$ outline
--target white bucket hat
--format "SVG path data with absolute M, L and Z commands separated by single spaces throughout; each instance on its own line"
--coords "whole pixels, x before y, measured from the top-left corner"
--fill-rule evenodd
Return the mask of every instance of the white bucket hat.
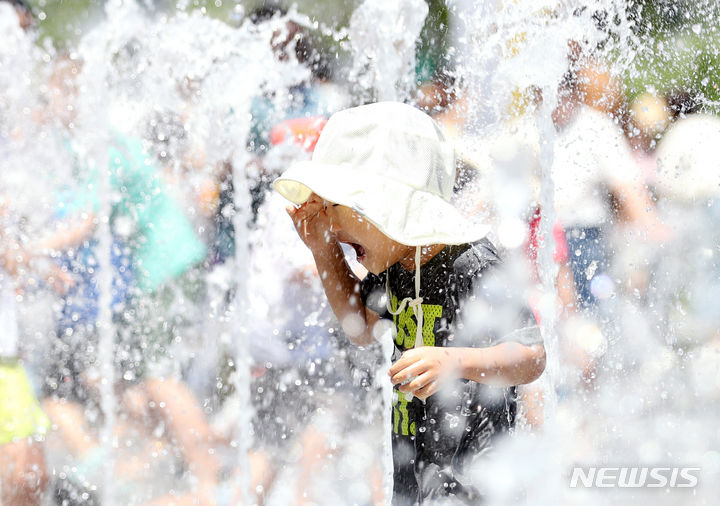
M 333 115 L 324 128 L 310 161 L 299 162 L 288 169 L 274 183 L 274 188 L 285 197 L 296 204 L 305 203 L 313 192 L 328 201 L 349 207 L 366 218 L 391 239 L 409 246 L 436 244 L 461 244 L 476 241 L 486 236 L 490 227 L 469 221 L 450 203 L 455 181 L 455 160 L 453 148 L 434 121 L 424 113 L 410 105 L 394 102 L 381 102 L 343 110 Z

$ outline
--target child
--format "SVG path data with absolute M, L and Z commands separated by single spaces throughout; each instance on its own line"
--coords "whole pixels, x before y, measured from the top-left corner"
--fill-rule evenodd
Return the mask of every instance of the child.
M 19 224 L 4 195 L 0 195 L 0 504 L 42 505 L 42 495 L 49 479 L 45 461 L 43 437 L 50 425 L 48 418 L 41 409 L 19 355 L 20 341 L 16 307 L 16 286 L 19 277 L 28 275 L 31 268 L 38 274 L 42 274 L 49 285 L 62 292 L 64 282 L 70 281 L 59 269 L 47 268 L 49 260 L 33 254 L 22 246 L 19 240 L 14 237 L 18 232 Z M 6 156 L 2 151 L 2 138 L 0 138 L 0 160 Z
M 468 221 L 449 203 L 455 178 L 454 152 L 432 119 L 413 107 L 398 103 L 378 103 L 341 111 L 331 117 L 321 135 L 311 161 L 295 164 L 273 183 L 277 190 L 300 207 L 288 209 L 298 232 L 312 252 L 329 301 L 346 334 L 357 345 L 368 345 L 382 334 L 381 317 L 390 316 L 394 322 L 396 353 L 389 374 L 396 393 L 393 409 L 394 504 L 420 504 L 450 496 L 469 504 L 478 501 L 479 493 L 463 476 L 477 456 L 491 448 L 491 437 L 512 427 L 515 411 L 512 386 L 534 381 L 544 370 L 545 354 L 536 323 L 528 310 L 512 316 L 509 330 L 494 331 L 477 317 L 489 309 L 507 324 L 505 307 L 482 306 L 478 292 L 490 288 L 486 271 L 499 262 L 495 249 L 485 237 L 488 228 Z M 369 274 L 362 282 L 351 273 L 339 243 L 351 244 Z

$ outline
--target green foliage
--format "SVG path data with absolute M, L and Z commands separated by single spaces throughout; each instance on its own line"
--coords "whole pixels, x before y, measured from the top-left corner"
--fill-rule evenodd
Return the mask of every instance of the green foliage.
M 97 20 L 102 15 L 102 4 L 94 0 L 28 0 L 33 9 L 37 22 L 38 31 L 41 39 L 49 37 L 56 45 L 63 46 L 78 38 L 85 28 Z
M 149 10 L 157 12 L 170 12 L 178 10 L 193 11 L 198 10 L 212 17 L 234 25 L 239 24 L 244 18 L 243 14 L 264 5 L 278 5 L 287 8 L 294 4 L 299 12 L 303 13 L 318 23 L 318 29 L 325 27 L 335 29 L 341 26 L 347 26 L 351 14 L 361 0 L 238 0 L 156 0 L 149 2 L 152 6 Z M 35 12 L 41 37 L 49 37 L 58 45 L 66 45 L 76 40 L 86 28 L 104 15 L 105 0 L 29 0 Z M 147 5 L 145 1 L 139 0 L 140 5 Z
M 625 81 L 628 91 L 628 98 L 632 99 L 641 93 L 654 90 L 661 94 L 682 90 L 686 91 L 698 98 L 712 110 L 717 110 L 717 106 L 720 101 L 720 91 L 718 87 L 720 63 L 720 55 L 718 50 L 720 42 L 716 32 L 705 36 L 683 30 L 682 32 L 657 39 L 640 53 L 635 63 L 625 76 Z
M 688 92 L 700 100 L 708 110 L 718 112 L 720 101 L 720 91 L 718 87 L 720 72 L 720 32 L 717 26 L 717 20 L 720 16 L 720 5 L 709 0 L 672 2 L 666 1 L 635 0 L 628 5 L 629 18 L 635 22 L 634 31 L 639 41 L 639 47 L 635 48 L 637 54 L 633 63 L 626 71 L 624 78 L 629 101 L 648 90 L 661 94 L 682 90 Z
M 627 13 L 639 46 L 631 48 L 638 53 L 624 75 L 629 100 L 646 91 L 653 90 L 662 93 L 683 89 L 698 95 L 712 110 L 717 110 L 720 97 L 718 86 L 720 63 L 720 34 L 717 27 L 720 16 L 720 2 L 714 0 L 628 0 Z M 244 15 L 260 6 L 270 4 L 288 7 L 295 3 L 297 10 L 318 23 L 311 32 L 312 44 L 329 54 L 342 53 L 344 40 L 334 33 L 338 28 L 347 26 L 352 12 L 362 0 L 238 0 L 154 0 L 152 9 L 159 12 L 172 12 L 180 6 L 187 10 L 200 10 L 215 18 L 237 25 L 244 19 Z M 104 2 L 100 0 L 30 0 L 38 19 L 38 29 L 41 37 L 48 37 L 57 45 L 73 44 L 86 28 L 103 15 Z M 430 8 L 417 48 L 416 76 L 419 82 L 432 78 L 436 73 L 447 69 L 449 62 L 448 34 L 450 20 L 445 0 L 426 0 Z
M 417 44 L 416 52 L 417 60 L 415 72 L 417 82 L 422 82 L 431 80 L 438 74 L 448 70 L 449 64 L 449 12 L 444 0 L 427 0 L 429 10 Z

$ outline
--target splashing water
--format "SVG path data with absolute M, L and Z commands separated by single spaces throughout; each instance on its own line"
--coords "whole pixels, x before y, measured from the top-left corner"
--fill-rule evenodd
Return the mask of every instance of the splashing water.
M 428 12 L 428 5 L 420 0 L 405 0 L 397 2 L 387 2 L 366 0 L 353 12 L 348 33 L 355 55 L 351 78 L 361 90 L 371 91 L 375 101 L 402 101 L 408 97 L 413 84 L 411 71 L 414 65 L 414 50 L 416 41 Z
M 6 86 L 2 131 L 11 146 L 3 160 L 2 188 L 18 218 L 17 235 L 35 236 L 59 221 L 58 194 L 96 185 L 97 200 L 81 208 L 93 216 L 97 280 L 96 346 L 88 352 L 98 375 L 99 416 L 88 406 L 85 413 L 99 429 L 100 478 L 88 489 L 106 504 L 142 504 L 165 493 L 197 495 L 205 491 L 198 462 L 210 462 L 224 482 L 211 484 L 213 500 L 244 504 L 252 493 L 250 470 L 263 429 L 252 422 L 261 415 L 278 440 L 294 441 L 271 455 L 282 478 L 306 478 L 322 491 L 304 491 L 320 504 L 371 502 L 373 469 L 384 478 L 384 498 L 390 497 L 390 385 L 384 380 L 390 351 L 329 349 L 326 342 L 287 337 L 324 332 L 334 339 L 338 326 L 326 312 L 315 275 L 297 242 L 283 242 L 283 206 L 273 198 L 257 201 L 274 174 L 292 160 L 310 157 L 303 145 L 291 141 L 263 144 L 256 119 L 279 125 L 297 109 L 313 69 L 296 58 L 294 26 L 313 27 L 314 22 L 293 9 L 254 23 L 247 19 L 233 27 L 198 12 L 149 15 L 147 9 L 131 2 L 108 2 L 104 19 L 70 51 L 70 75 L 46 64 L 64 59 L 48 47 L 27 46 L 24 58 L 11 64 L 28 80 Z M 712 503 L 718 493 L 717 412 L 718 390 L 715 299 L 718 249 L 716 240 L 718 192 L 682 194 L 689 155 L 661 157 L 654 185 L 665 198 L 657 205 L 675 235 L 652 242 L 653 228 L 621 228 L 616 217 L 605 223 L 618 266 L 606 271 L 597 262 L 585 272 L 599 309 L 569 319 L 559 310 L 557 280 L 563 264 L 556 260 L 556 168 L 564 133 L 554 116 L 573 73 L 591 82 L 603 72 L 582 74 L 579 54 L 606 61 L 611 77 L 634 72 L 637 56 L 648 48 L 624 2 L 599 0 L 578 5 L 574 2 L 451 2 L 447 4 L 456 25 L 454 74 L 465 117 L 455 139 L 464 158 L 478 166 L 479 181 L 467 186 L 484 200 L 483 216 L 494 224 L 494 240 L 506 251 L 506 283 L 531 301 L 541 324 L 547 356 L 546 373 L 532 388 L 542 398 L 542 429 L 519 426 L 483 467 L 467 472 L 486 492 L 490 504 L 551 504 L 643 501 Z M 223 250 L 199 275 L 206 288 L 196 299 L 178 279 L 169 292 L 132 288 L 139 303 L 117 302 L 117 238 L 132 236 L 152 195 L 165 192 L 157 181 L 138 190 L 142 197 L 124 234 L 118 214 L 133 189 L 108 168 L 127 153 L 113 149 L 119 138 L 144 140 L 145 166 L 164 165 L 160 178 L 180 204 L 198 238 Z M 386 2 L 364 0 L 334 40 L 348 39 L 352 62 L 346 74 L 354 95 L 335 102 L 345 104 L 376 100 L 409 100 L 415 85 L 413 74 L 415 44 L 429 10 L 421 0 Z M 227 446 L 201 434 L 201 425 L 189 427 L 197 442 L 180 441 L 172 421 L 159 414 L 170 402 L 143 416 L 151 434 L 135 437 L 127 413 L 136 389 L 118 386 L 126 380 L 136 386 L 136 366 L 119 368 L 126 352 L 134 365 L 157 350 L 150 336 L 156 323 L 171 339 L 160 347 L 170 365 L 159 376 L 196 378 L 213 392 L 197 402 L 203 415 L 212 415 Z M 630 490 L 569 487 L 574 466 L 701 468 L 701 485 L 686 492 L 671 485 Z M 58 306 L 57 298 L 44 286 L 22 295 L 23 328 L 36 335 L 25 344 L 31 356 L 56 329 L 38 316 L 32 326 L 26 317 L 41 305 Z M 76 89 L 58 109 L 75 113 L 60 127 L 56 118 L 33 118 L 39 95 L 54 86 Z M 277 389 L 287 409 L 264 411 L 255 374 L 275 375 L 259 388 Z M 536 233 L 537 274 L 528 264 L 524 249 L 531 236 L 525 225 L 536 211 L 540 219 Z M 141 320 L 143 340 L 137 351 L 121 337 L 125 318 Z M 123 464 L 148 455 L 151 461 L 127 483 L 113 475 Z M 270 504 L 293 503 L 297 491 L 287 483 L 267 497 Z M 285 410 L 313 419 L 312 429 L 298 436 Z M 235 231 L 231 247 L 209 232 L 223 219 Z M 593 366 L 579 372 L 568 349 L 573 344 Z M 309 415 L 291 401 L 301 396 L 321 399 Z M 50 465 L 68 475 L 81 466 L 61 458 Z M 147 293 L 170 293 L 169 310 Z M 138 405 L 155 405 L 152 389 L 145 389 Z M 707 33 L 705 25 L 692 22 L 688 30 L 698 37 Z M 470 195 L 457 205 L 478 216 Z M 149 255 L 131 266 L 139 273 L 151 262 Z M 311 452 L 323 456 L 322 465 L 304 460 Z M 696 138 L 714 128 L 711 121 L 689 137 Z M 191 462 L 193 450 L 215 458 Z M 210 217 L 202 206 L 209 203 L 219 211 Z M 52 74 L 64 76 L 61 85 L 53 84 Z M 169 433 L 179 445 L 163 443 Z M 382 452 L 384 466 L 372 466 Z M 29 358 L 29 369 L 43 369 Z
M 538 202 L 542 211 L 541 236 L 546 238 L 539 251 L 542 291 L 540 311 L 548 358 L 544 386 L 544 429 L 539 439 L 527 439 L 521 434 L 489 465 L 477 471 L 493 504 L 519 503 L 518 490 L 529 504 L 561 504 L 579 501 L 601 504 L 632 499 L 664 502 L 651 488 L 633 492 L 617 487 L 604 494 L 598 489 L 577 490 L 569 487 L 573 466 L 614 466 L 616 474 L 624 466 L 702 467 L 710 476 L 717 472 L 710 449 L 717 435 L 712 429 L 693 433 L 692 425 L 703 426 L 716 414 L 716 403 L 698 399 L 691 409 L 683 399 L 699 388 L 685 374 L 693 367 L 680 348 L 665 348 L 662 327 L 650 328 L 657 317 L 663 320 L 663 310 L 651 303 L 643 308 L 637 301 L 639 292 L 608 295 L 607 309 L 612 325 L 601 330 L 591 323 L 580 332 L 590 347 L 590 335 L 598 335 L 599 375 L 578 384 L 572 379 L 567 356 L 561 360 L 568 336 L 568 327 L 560 328 L 554 300 L 557 266 L 553 260 L 552 226 L 555 221 L 553 168 L 556 128 L 551 117 L 557 101 L 557 88 L 568 68 L 568 42 L 574 41 L 588 52 L 604 43 L 604 54 L 614 54 L 612 73 L 618 75 L 631 71 L 637 48 L 642 47 L 623 3 L 609 2 L 588 3 L 580 10 L 574 3 L 554 2 L 543 5 L 514 2 L 500 5 L 490 14 L 488 8 L 462 13 L 469 40 L 462 56 L 462 73 L 471 84 L 470 101 L 481 105 L 478 109 L 493 111 L 470 122 L 470 133 L 494 140 L 481 146 L 488 151 L 498 147 L 498 130 L 527 135 L 527 130 L 506 125 L 516 121 L 513 110 L 521 93 L 538 89 L 541 102 L 534 107 L 536 136 L 514 141 L 519 150 L 539 137 L 539 145 L 535 145 L 540 183 Z M 650 262 L 653 255 L 633 235 L 617 243 L 617 256 L 627 247 Z M 508 212 L 507 200 L 494 202 L 501 220 L 519 217 Z M 693 500 L 712 497 L 714 485 L 692 492 Z M 668 480 L 662 481 L 675 499 L 667 499 L 669 505 L 683 494 Z M 610 278 L 604 274 L 595 278 L 595 286 L 606 285 Z M 597 22 L 598 12 L 611 21 L 604 25 Z M 685 263 L 678 255 L 669 262 Z M 659 291 L 674 290 L 666 283 Z M 698 269 L 702 262 L 692 262 Z M 509 193 L 497 192 L 507 198 Z

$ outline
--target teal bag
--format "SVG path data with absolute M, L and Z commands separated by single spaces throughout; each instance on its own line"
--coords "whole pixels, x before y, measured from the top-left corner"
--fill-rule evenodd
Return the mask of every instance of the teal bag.
M 113 200 L 113 223 L 124 217 L 129 217 L 134 228 L 132 236 L 128 242 L 133 254 L 133 268 L 138 286 L 145 291 L 153 291 L 165 283 L 177 278 L 206 257 L 207 249 L 197 236 L 190 221 L 169 193 L 161 177 L 145 152 L 140 141 L 117 136 L 109 151 Z

